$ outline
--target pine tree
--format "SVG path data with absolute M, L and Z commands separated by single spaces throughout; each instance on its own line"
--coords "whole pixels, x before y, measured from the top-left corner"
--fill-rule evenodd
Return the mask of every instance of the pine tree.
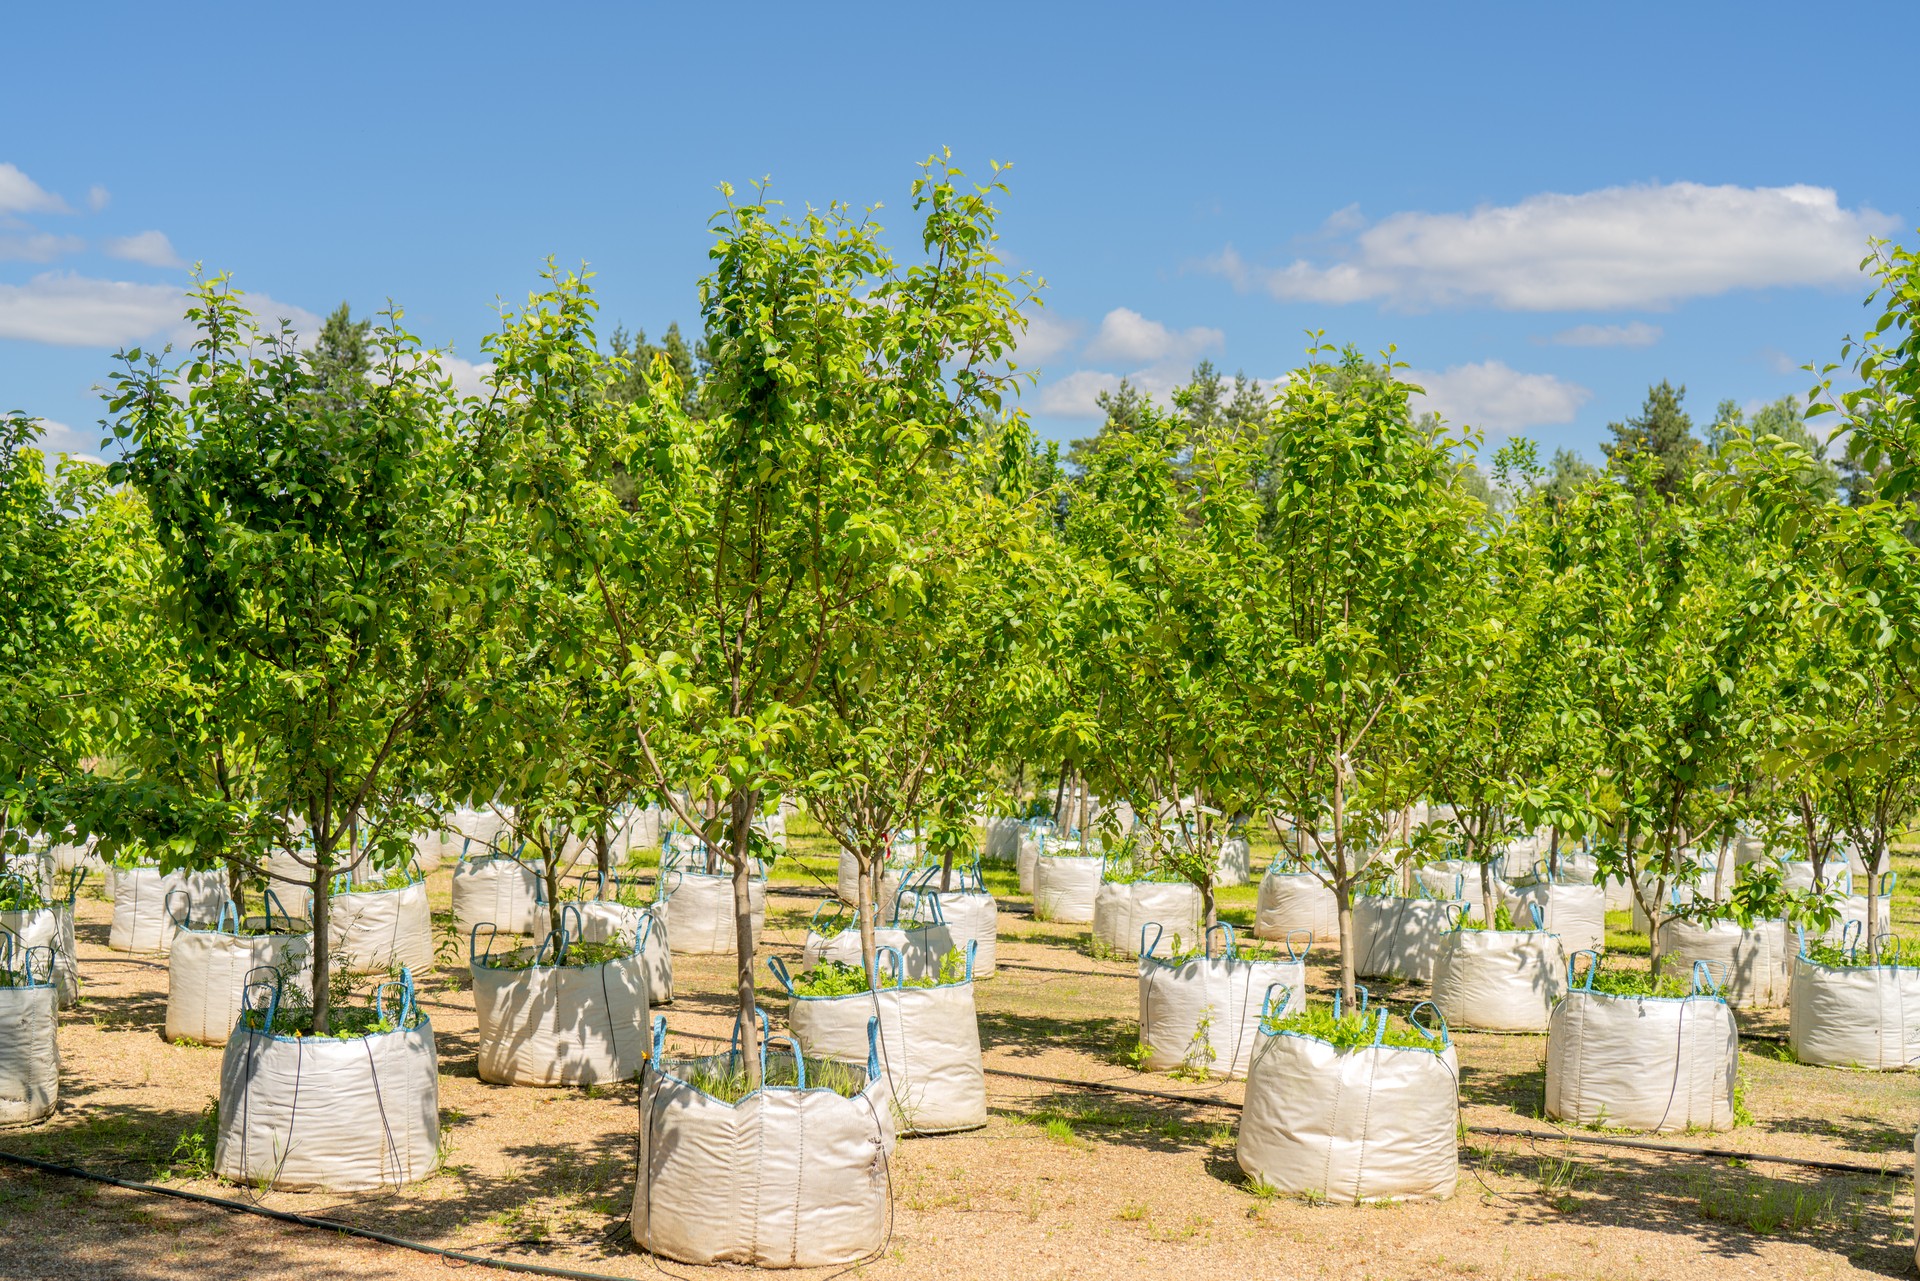
M 360 403 L 371 364 L 367 343 L 371 320 L 353 321 L 349 304 L 343 301 L 326 319 L 306 360 L 315 377 L 319 397 L 330 409 L 349 410 Z
M 1623 423 L 1611 423 L 1608 427 L 1614 442 L 1601 446 L 1612 467 L 1621 471 L 1630 460 L 1649 453 L 1660 460 L 1660 469 L 1654 481 L 1654 489 L 1665 497 L 1673 494 L 1692 472 L 1702 445 L 1693 433 L 1691 417 L 1681 408 L 1686 389 L 1664 381 L 1650 388 L 1640 414 Z

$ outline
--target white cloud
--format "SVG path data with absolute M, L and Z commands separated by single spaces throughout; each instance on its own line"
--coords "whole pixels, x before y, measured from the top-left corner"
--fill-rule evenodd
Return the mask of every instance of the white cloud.
M 21 213 L 70 213 L 68 206 L 58 196 L 44 190 L 16 166 L 10 163 L 0 162 L 0 214 Z
M 1607 188 L 1580 194 L 1541 193 L 1509 206 L 1483 206 L 1469 213 L 1398 212 L 1354 234 L 1341 260 L 1320 263 L 1303 259 L 1273 270 L 1248 266 L 1230 246 L 1204 266 L 1243 288 L 1256 283 L 1281 300 L 1344 303 L 1373 300 L 1404 308 L 1478 304 L 1523 311 L 1657 307 L 1738 289 L 1855 284 L 1868 236 L 1892 234 L 1900 221 L 1870 208 L 1843 209 L 1833 189 L 1806 185 L 1760 188 L 1682 183 Z
M 112 347 L 156 337 L 183 338 L 190 332 L 185 326 L 186 292 L 180 285 L 132 283 L 49 271 L 23 284 L 0 284 L 0 337 L 58 345 Z M 270 329 L 283 317 L 300 333 L 310 336 L 319 329 L 320 318 L 300 307 L 280 303 L 265 294 L 248 293 L 243 300 L 263 329 Z
M 1068 319 L 1056 319 L 1041 311 L 1026 315 L 1026 326 L 1017 343 L 1017 354 L 1019 359 L 1029 365 L 1041 364 L 1067 350 L 1077 342 L 1084 328 L 1081 322 Z
M 0 261 L 22 261 L 45 263 L 62 256 L 79 252 L 85 248 L 85 241 L 77 237 L 57 235 L 50 233 L 31 232 L 17 235 L 0 235 Z
M 1100 418 L 1104 412 L 1096 401 L 1101 393 L 1116 390 L 1120 381 L 1119 375 L 1081 369 L 1049 383 L 1040 390 L 1037 406 L 1039 413 L 1061 417 Z
M 97 213 L 103 211 L 110 202 L 110 194 L 108 189 L 101 185 L 95 184 L 89 188 L 87 199 L 88 206 L 91 211 Z
M 1532 427 L 1568 423 L 1592 394 L 1589 389 L 1548 374 L 1519 372 L 1496 360 L 1451 367 L 1443 371 L 1409 371 L 1403 379 L 1424 388 L 1424 395 L 1414 397 L 1415 412 L 1435 411 L 1450 423 L 1470 425 L 1491 432 L 1509 433 Z
M 1637 321 L 1623 325 L 1582 325 L 1563 330 L 1553 335 L 1551 341 L 1558 345 L 1580 347 L 1624 347 L 1637 348 L 1650 346 L 1658 342 L 1664 334 L 1661 327 Z
M 156 267 L 169 268 L 183 266 L 166 235 L 158 230 L 148 230 L 131 236 L 110 238 L 103 243 L 102 249 L 110 257 Z
M 492 362 L 476 364 L 445 352 L 436 353 L 437 361 L 442 372 L 451 378 L 457 390 L 463 395 L 487 397 L 492 391 L 492 377 L 495 367 Z
M 102 462 L 99 452 L 104 433 L 101 428 L 76 429 L 58 421 L 43 419 L 39 421 L 40 435 L 33 445 L 42 450 L 48 470 L 52 470 L 60 454 L 65 453 L 85 461 Z
M 1201 326 L 1176 332 L 1127 308 L 1117 308 L 1107 313 L 1083 354 L 1088 359 L 1096 361 L 1137 362 L 1184 362 L 1204 351 L 1224 343 L 1223 330 Z
M 1783 351 L 1769 347 L 1762 349 L 1761 355 L 1768 368 L 1775 374 L 1788 375 L 1800 371 L 1806 362 L 1795 359 Z

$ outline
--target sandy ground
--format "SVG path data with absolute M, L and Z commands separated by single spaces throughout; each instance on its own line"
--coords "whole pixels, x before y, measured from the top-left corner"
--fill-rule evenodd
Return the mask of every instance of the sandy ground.
M 896 1210 L 887 1249 L 849 1274 L 874 1278 L 1101 1278 L 1125 1272 L 1156 1276 L 1608 1278 L 1907 1276 L 1913 1270 L 1913 1196 L 1909 1179 L 1823 1174 L 1780 1165 L 1628 1152 L 1559 1141 L 1469 1139 L 1459 1195 L 1448 1203 L 1357 1209 L 1251 1196 L 1232 1161 L 1235 1113 L 1204 1101 L 1239 1099 L 1238 1082 L 1190 1082 L 1128 1069 L 1120 1051 L 1134 1037 L 1138 995 L 1132 967 L 1091 957 L 1083 928 L 1033 922 L 1023 895 L 1002 894 L 1000 975 L 976 986 L 988 1068 L 1148 1087 L 1199 1096 L 1192 1104 L 1120 1098 L 989 1075 L 993 1120 L 976 1134 L 900 1142 L 892 1166 Z M 261 1194 L 193 1176 L 175 1148 L 199 1129 L 216 1089 L 220 1050 L 164 1042 L 165 959 L 106 950 L 108 911 L 94 884 L 78 905 L 85 998 L 62 1018 L 62 1104 L 45 1125 L 0 1133 L 0 1149 L 326 1217 L 496 1257 L 615 1276 L 731 1274 L 655 1260 L 634 1250 L 624 1224 L 634 1185 L 634 1089 L 553 1090 L 489 1086 L 475 1076 L 473 1006 L 463 963 L 442 965 L 423 992 L 440 1051 L 445 1168 L 402 1191 L 360 1196 Z M 0 1166 L 0 1278 L 391 1278 L 441 1276 L 457 1266 L 437 1258 L 213 1209 Z M 1909 1169 L 1920 1100 L 1914 1075 L 1837 1072 L 1783 1062 L 1784 1016 L 1746 1018 L 1741 1070 L 1753 1122 L 1729 1134 L 1669 1140 Z M 1458 1036 L 1466 1122 L 1541 1130 L 1544 1037 Z M 722 958 L 678 957 L 669 1025 L 676 1036 L 725 1034 L 732 965 Z M 776 892 L 764 950 L 794 959 L 814 900 Z M 1225 895 L 1227 917 L 1250 917 L 1251 889 Z M 1409 987 L 1375 994 L 1401 1010 L 1424 993 Z M 447 871 L 431 879 L 437 907 L 447 906 Z M 777 1020 L 785 1003 L 771 983 L 762 1000 Z M 790 887 L 809 877 L 805 866 L 783 873 Z M 1911 930 L 1915 901 L 1904 899 L 1899 914 Z

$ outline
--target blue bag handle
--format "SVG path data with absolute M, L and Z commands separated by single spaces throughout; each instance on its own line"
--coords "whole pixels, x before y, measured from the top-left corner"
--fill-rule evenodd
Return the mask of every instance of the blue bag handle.
M 1370 996 L 1369 989 L 1364 985 L 1355 983 L 1355 990 L 1359 1000 L 1359 1012 L 1363 1014 L 1367 1012 Z M 1333 996 L 1333 1014 L 1336 1019 L 1341 1018 L 1342 1002 L 1342 994 L 1337 989 Z
M 764 1047 L 769 1048 L 778 1043 L 784 1042 L 793 1059 L 796 1077 L 795 1089 L 802 1090 L 807 1089 L 805 1062 L 800 1048 L 796 1040 L 790 1035 L 767 1037 L 763 1043 Z M 763 1068 L 763 1084 L 765 1077 Z
M 1414 1006 L 1406 1017 L 1407 1023 L 1429 1041 L 1439 1040 L 1442 1046 L 1450 1044 L 1450 1034 L 1443 1011 L 1431 1000 L 1423 1000 Z M 1438 1026 L 1437 1033 L 1431 1030 L 1421 1022 L 1422 1011 L 1430 1011 L 1433 1019 L 1437 1020 Z M 1385 1018 L 1382 1010 L 1382 1032 L 1384 1032 Z
M 583 935 L 584 925 L 582 914 L 577 903 L 569 902 L 562 905 L 561 916 L 561 929 L 566 932 L 569 942 L 579 939 Z
M 163 899 L 163 911 L 178 930 L 190 929 L 191 907 L 191 896 L 184 887 L 175 886 L 167 891 Z M 175 913 L 173 901 L 177 894 L 186 905 L 185 915 Z
M 1596 949 L 1582 948 L 1575 951 L 1568 956 L 1567 967 L 1568 990 L 1573 990 L 1578 988 L 1591 993 L 1593 976 L 1601 964 L 1601 955 Z M 1576 966 L 1579 958 L 1585 956 L 1588 960 L 1584 983 L 1580 982 L 1576 975 Z
M 642 911 L 640 924 L 636 928 L 634 955 L 644 955 L 656 922 L 656 917 L 650 912 Z
M 414 983 L 410 967 L 402 967 L 399 979 L 385 981 L 375 986 L 374 992 L 377 1020 L 386 1021 L 385 990 L 397 986 L 400 991 L 400 999 L 396 1020 L 396 1027 L 404 1028 L 411 1017 L 417 1014 Z
M 767 963 L 770 971 L 781 984 L 790 997 L 794 995 L 794 990 L 786 964 L 779 956 L 768 956 Z
M 1464 902 L 1447 902 L 1443 910 L 1443 915 L 1450 931 L 1458 932 L 1464 929 L 1468 916 L 1468 908 Z
M 1728 973 L 1725 963 L 1716 963 L 1703 958 L 1694 960 L 1692 970 L 1692 987 L 1694 995 L 1710 994 L 1716 996 L 1720 995 L 1723 984 L 1714 978 L 1713 968 L 1716 964 L 1720 964 L 1723 976 Z
M 1289 962 L 1298 962 L 1307 957 L 1313 944 L 1313 932 L 1303 928 L 1289 931 L 1284 941 L 1288 951 Z M 1305 940 L 1296 947 L 1296 939 Z
M 1840 948 L 1847 956 L 1850 962 L 1856 961 L 1859 946 L 1864 938 L 1864 921 L 1857 918 L 1845 922 L 1842 928 Z
M 664 1015 L 657 1015 L 653 1021 L 651 1058 L 656 1062 L 663 1056 L 665 1039 L 667 1028 L 667 1023 Z
M 490 959 L 491 949 L 498 933 L 497 927 L 491 922 L 477 922 L 470 930 L 470 964 L 486 964 Z M 489 930 L 489 944 L 484 954 L 477 947 L 478 931 L 483 928 Z
M 1292 985 L 1276 981 L 1268 986 L 1263 996 L 1262 1011 L 1261 1016 L 1263 1024 L 1284 1017 L 1293 995 Z M 1276 988 L 1280 993 L 1279 1002 L 1276 1009 L 1274 995 Z
M 213 928 L 215 932 L 223 932 L 237 938 L 241 928 L 238 905 L 229 897 L 224 901 Z
M 974 975 L 975 962 L 979 939 L 969 939 L 964 950 L 965 968 L 963 982 L 972 982 Z
M 770 1023 L 766 1012 L 756 1004 L 753 1011 L 758 1021 L 760 1029 L 760 1047 L 759 1054 L 761 1070 L 761 1079 L 764 1084 L 766 1074 L 767 1046 L 770 1034 Z M 741 1017 L 736 1013 L 731 1034 L 729 1056 L 736 1064 L 740 1057 L 740 1045 Z
M 242 993 L 242 1019 L 251 1010 L 260 1009 L 252 994 L 257 990 L 263 990 L 265 1003 L 264 1009 L 265 1019 L 259 1030 L 272 1034 L 281 995 L 281 982 L 279 974 L 269 966 L 250 969 L 244 977 Z M 263 973 L 269 977 L 255 980 L 254 975 Z
M 1203 952 L 1208 950 L 1213 934 L 1217 931 L 1225 933 L 1225 959 L 1232 960 L 1237 958 L 1237 946 L 1234 928 L 1229 922 L 1219 922 L 1206 929 L 1203 935 Z
M 1152 957 L 1164 934 L 1164 926 L 1158 921 L 1149 921 L 1142 924 L 1138 957 L 1144 959 Z M 1154 932 L 1153 940 L 1150 944 L 1146 933 L 1150 927 Z
M 277 910 L 282 921 L 287 927 L 286 932 L 291 933 L 292 919 L 285 909 L 277 893 L 269 886 L 263 890 L 263 904 L 268 934 L 274 933 L 273 926 L 274 915 Z
M 1545 929 L 1544 918 L 1545 914 L 1539 902 L 1528 902 L 1528 908 L 1533 921 L 1533 928 L 1537 931 Z
M 869 1053 L 867 1064 L 869 1084 L 878 1081 L 881 1077 L 881 1066 L 878 1045 L 878 1016 L 873 1016 L 868 1019 L 868 1031 Z
M 838 899 L 826 899 L 818 903 L 809 920 L 808 930 L 825 938 L 844 932 L 846 928 L 845 917 L 848 905 Z M 819 926 L 820 914 L 830 911 L 829 924 L 839 926 L 830 933 Z
M 883 955 L 892 957 L 894 973 L 894 988 L 901 988 L 904 983 L 904 957 L 901 949 L 890 945 L 880 945 L 875 947 L 874 972 L 870 980 L 874 990 L 883 990 L 880 971 L 880 962 Z

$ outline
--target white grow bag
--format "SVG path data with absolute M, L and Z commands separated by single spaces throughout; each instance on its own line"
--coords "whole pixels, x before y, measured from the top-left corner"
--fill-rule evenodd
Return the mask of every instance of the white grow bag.
M 1687 997 L 1617 996 L 1591 991 L 1591 978 L 1600 958 L 1588 951 L 1589 969 L 1584 986 L 1572 981 L 1579 954 L 1569 960 L 1568 993 L 1555 1010 L 1549 1025 L 1546 1078 L 1546 1112 L 1554 1119 L 1581 1125 L 1667 1132 L 1694 1128 L 1725 1130 L 1733 1125 L 1733 1093 L 1738 1062 L 1738 1030 L 1732 1010 L 1714 989 L 1704 966 L 1695 966 L 1693 995 Z
M 1345 1049 L 1297 1032 L 1269 1033 L 1264 1025 L 1248 1076 L 1235 1156 L 1243 1172 L 1285 1193 L 1314 1195 L 1341 1202 L 1446 1199 L 1454 1193 L 1458 1174 L 1458 1063 L 1444 1024 L 1434 1036 L 1437 1049 L 1381 1045 L 1389 1012 L 1381 1008 L 1375 1045 Z
M 1605 887 L 1593 884 L 1549 879 L 1543 865 L 1534 875 L 1502 890 L 1500 896 L 1516 921 L 1526 919 L 1531 912 L 1538 910 L 1543 928 L 1559 935 L 1564 949 L 1568 955 L 1581 950 L 1603 951 L 1606 942 Z
M 215 921 L 227 897 L 226 873 L 220 870 L 163 873 L 156 867 L 113 868 L 109 879 L 114 908 L 108 946 L 115 951 L 166 952 L 178 927 L 176 915 L 199 927 Z M 187 899 L 184 910 L 176 914 L 168 910 L 168 896 L 177 894 Z
M 1178 950 L 1192 950 L 1202 940 L 1202 896 L 1198 888 L 1187 882 L 1138 881 L 1122 883 L 1102 880 L 1097 889 L 1093 907 L 1092 932 L 1096 952 L 1128 956 L 1144 946 L 1148 930 L 1152 927 L 1154 955 L 1169 955 Z
M 1468 905 L 1471 919 L 1485 921 L 1491 919 L 1483 899 L 1479 863 L 1456 859 L 1444 859 L 1414 869 L 1414 884 L 1418 893 L 1425 897 L 1447 901 L 1463 901 Z M 1497 900 L 1503 884 L 1497 874 L 1494 878 L 1494 892 Z
M 1254 935 L 1264 940 L 1285 940 L 1301 930 L 1307 932 L 1315 943 L 1337 943 L 1339 936 L 1339 918 L 1337 897 L 1315 874 L 1304 871 L 1283 871 L 1281 863 L 1275 862 L 1261 879 L 1256 896 Z
M 915 854 L 890 849 L 881 868 L 879 885 L 875 892 L 874 902 L 876 913 L 889 912 L 903 885 L 915 872 Z M 851 852 L 841 849 L 837 868 L 836 891 L 840 902 L 857 906 L 860 874 L 858 860 Z
M 491 964 L 492 932 L 485 953 L 477 947 L 478 924 L 470 937 L 470 963 L 478 1028 L 478 1076 L 489 1083 L 534 1086 L 565 1086 L 603 1084 L 633 1079 L 642 1065 L 648 1030 L 648 981 L 642 957 L 649 946 L 653 918 L 648 915 L 631 938 L 633 952 L 597 965 L 571 966 L 563 963 L 572 938 L 567 926 L 540 945 L 533 964 L 516 970 Z M 582 920 L 570 905 L 564 919 L 577 932 Z
M 225 1045 L 240 1014 L 249 982 L 264 977 L 254 971 L 265 970 L 284 976 L 286 986 L 301 992 L 303 1001 L 311 998 L 312 931 L 294 930 L 292 921 L 280 913 L 277 919 L 287 927 L 278 933 L 271 932 L 276 916 L 270 901 L 264 923 L 267 933 L 240 934 L 241 922 L 231 901 L 214 927 L 206 930 L 182 928 L 175 935 L 168 962 L 169 987 L 164 1034 L 169 1041 L 188 1039 L 208 1045 Z
M 1213 927 L 1225 934 L 1224 952 L 1211 958 L 1201 954 L 1176 963 L 1157 957 L 1153 945 L 1160 940 L 1141 939 L 1139 970 L 1140 1041 L 1147 1053 L 1142 1065 L 1152 1071 L 1168 1071 L 1186 1065 L 1219 1072 L 1229 1077 L 1245 1076 L 1251 1062 L 1263 1013 L 1284 1017 L 1305 1008 L 1306 954 L 1312 944 L 1303 931 L 1290 941 L 1288 960 L 1241 959 L 1231 925 Z M 1270 994 L 1280 993 L 1279 1004 L 1269 1005 Z
M 1242 834 L 1233 834 L 1225 837 L 1222 841 L 1215 869 L 1215 885 L 1223 887 L 1235 887 L 1247 884 L 1251 881 L 1251 847 L 1248 838 Z
M 1452 932 L 1447 909 L 1465 909 L 1463 901 L 1416 897 L 1364 895 L 1355 897 L 1352 906 L 1355 970 L 1359 977 L 1431 982 L 1441 941 Z
M 1804 954 L 1804 939 L 1791 982 L 1789 1045 L 1797 1061 L 1811 1065 L 1891 1071 L 1920 1065 L 1920 966 L 1893 964 L 1832 966 L 1814 962 Z M 1849 930 L 1849 940 L 1857 940 L 1859 930 Z
M 49 946 L 21 947 L 8 937 L 0 938 L 0 1127 L 37 1123 L 52 1113 L 58 1100 L 59 1060 L 57 1041 L 58 995 L 53 982 L 54 952 Z
M 953 933 L 940 917 L 937 903 L 918 908 L 926 919 L 896 916 L 890 924 L 874 924 L 875 949 L 890 949 L 900 956 L 907 980 L 938 976 L 943 958 L 957 946 Z M 807 970 L 824 961 L 864 967 L 857 915 L 843 903 L 830 900 L 817 905 L 803 942 L 801 964 Z
M 761 1267 L 818 1267 L 852 1264 L 884 1248 L 891 1219 L 890 1156 L 896 1139 L 877 1062 L 870 1062 L 868 1088 L 850 1100 L 827 1088 L 765 1086 L 735 1103 L 724 1102 L 687 1082 L 697 1067 L 734 1062 L 737 1054 L 690 1060 L 664 1058 L 665 1020 L 658 1019 L 640 1091 L 639 1173 L 629 1227 L 637 1245 L 655 1254 L 693 1265 L 732 1263 Z
M 1100 855 L 1059 855 L 1043 854 L 1035 864 L 1033 915 L 1038 919 L 1071 924 L 1093 922 L 1096 900 L 1103 880 L 1104 858 Z
M 427 973 L 434 963 L 430 910 L 424 881 L 416 880 L 398 889 L 335 891 L 329 906 L 328 934 L 331 963 L 347 973 L 366 973 L 405 968 Z
M 1035 874 L 1038 861 L 1047 843 L 1059 839 L 1057 825 L 1045 820 L 1035 820 L 1023 825 L 1016 844 L 1015 859 L 1019 888 L 1023 893 L 1033 893 L 1035 889 Z
M 264 1183 L 280 1190 L 363 1191 L 402 1185 L 427 1176 L 437 1163 L 439 1143 L 437 1054 L 430 1020 L 415 1008 L 410 971 L 375 990 L 383 1017 L 386 990 L 399 988 L 396 1030 L 344 1039 L 276 1036 L 269 1031 L 277 1002 L 277 993 L 265 1009 L 251 1011 L 235 1027 L 222 1059 L 215 1166 L 220 1177 L 254 1186 Z
M 1566 961 L 1560 936 L 1539 927 L 1540 916 L 1536 914 L 1534 930 L 1455 929 L 1441 941 L 1432 977 L 1432 998 L 1450 1027 L 1493 1032 L 1545 1032 L 1555 1001 L 1562 995 Z
M 1019 820 L 1002 816 L 987 819 L 983 857 L 987 861 L 998 863 L 1014 863 L 1017 859 L 1020 840 L 1025 825 Z
M 501 931 L 524 934 L 544 934 L 548 925 L 540 873 L 508 855 L 485 853 L 470 859 L 464 850 L 452 874 L 451 891 L 452 908 L 457 932 L 470 935 L 479 924 L 489 924 Z
M 1777 1007 L 1787 1001 L 1791 982 L 1793 950 L 1789 946 L 1785 921 L 1765 921 L 1747 929 L 1732 921 L 1718 921 L 1704 926 L 1679 917 L 1664 922 L 1660 928 L 1661 951 L 1660 970 L 1684 977 L 1692 972 L 1695 962 L 1707 962 L 1728 1004 L 1737 1009 Z
M 49 900 L 45 906 L 0 912 L 0 941 L 11 935 L 13 945 L 20 948 L 49 948 L 52 956 L 52 980 L 61 1009 L 72 1006 L 80 994 L 76 939 L 73 921 L 73 896 L 78 883 L 76 878 L 64 899 Z
M 673 869 L 661 872 L 666 889 L 665 906 L 671 951 L 687 955 L 734 954 L 738 947 L 731 872 L 711 874 Z M 767 884 L 764 876 L 754 875 L 749 882 L 750 918 L 756 941 L 764 928 Z
M 926 868 L 899 896 L 895 914 L 917 918 L 931 905 L 932 919 L 944 924 L 950 934 L 951 946 L 964 951 L 969 943 L 975 945 L 975 979 L 993 978 L 997 963 L 998 901 L 986 890 L 977 861 L 969 868 L 955 868 L 950 890 L 938 890 L 939 867 Z
M 579 912 L 579 940 L 590 943 L 605 942 L 615 938 L 637 937 L 642 929 L 647 930 L 648 944 L 641 953 L 642 966 L 647 978 L 647 997 L 649 1006 L 668 1004 L 673 1000 L 672 952 L 668 938 L 665 904 L 657 902 L 647 907 L 636 907 L 613 901 L 596 899 L 570 903 L 566 910 Z
M 865 1062 L 869 1051 L 869 1022 L 877 1018 L 878 1060 L 899 1131 L 914 1134 L 940 1134 L 980 1128 L 987 1123 L 987 1106 L 969 949 L 967 974 L 961 981 L 929 987 L 898 987 L 904 964 L 897 952 L 880 948 L 880 987 L 848 996 L 812 997 L 796 994 L 783 964 L 771 957 L 768 965 L 790 997 L 788 1022 L 796 1040 L 806 1055 L 854 1063 Z M 889 960 L 896 986 L 884 985 Z

